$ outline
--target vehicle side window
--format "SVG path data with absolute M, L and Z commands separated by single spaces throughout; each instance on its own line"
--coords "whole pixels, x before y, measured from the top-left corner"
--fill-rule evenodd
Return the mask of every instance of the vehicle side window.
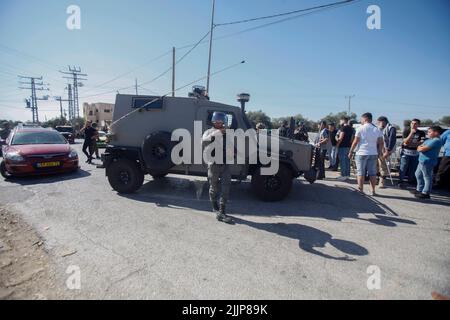
M 163 100 L 162 98 L 154 97 L 136 97 L 132 99 L 132 108 L 139 108 L 143 106 L 148 103 L 150 103 L 149 105 L 144 108 L 149 109 L 162 109 L 163 107 Z
M 233 113 L 224 112 L 227 116 L 228 122 L 227 127 L 231 129 L 237 129 L 237 122 L 236 118 Z M 207 124 L 208 126 L 212 126 L 212 122 L 211 121 L 214 111 L 209 111 L 208 113 Z

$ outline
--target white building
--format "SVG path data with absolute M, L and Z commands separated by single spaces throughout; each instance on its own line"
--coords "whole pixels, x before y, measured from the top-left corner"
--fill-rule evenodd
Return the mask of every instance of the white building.
M 99 127 L 109 126 L 112 122 L 113 113 L 114 109 L 114 104 L 106 103 L 93 103 L 91 104 L 87 103 L 83 103 L 83 107 L 84 117 L 86 121 L 92 121 L 93 123 L 97 123 Z

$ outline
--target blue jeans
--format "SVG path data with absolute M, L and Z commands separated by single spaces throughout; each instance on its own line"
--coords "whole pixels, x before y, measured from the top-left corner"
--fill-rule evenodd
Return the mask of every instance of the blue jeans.
M 418 164 L 418 156 L 411 156 L 402 154 L 401 156 L 400 165 L 399 180 L 400 184 L 404 180 L 405 176 L 408 176 L 408 181 L 412 183 L 414 182 L 414 178 L 415 174 Z
M 338 150 L 338 154 L 340 165 L 341 172 L 341 176 L 349 177 L 350 175 L 350 159 L 348 158 L 348 154 L 350 150 L 350 148 L 348 147 L 339 147 Z
M 357 176 L 365 176 L 367 171 L 369 177 L 372 177 L 377 175 L 377 167 L 378 155 L 355 155 L 355 160 L 357 168 Z
M 431 192 L 433 180 L 433 171 L 434 165 L 431 164 L 419 163 L 416 170 L 415 174 L 417 181 L 417 188 L 416 190 L 425 194 L 430 194 Z
M 334 167 L 336 166 L 337 154 L 337 148 L 336 146 L 332 146 L 331 152 L 330 155 L 330 164 L 333 168 Z

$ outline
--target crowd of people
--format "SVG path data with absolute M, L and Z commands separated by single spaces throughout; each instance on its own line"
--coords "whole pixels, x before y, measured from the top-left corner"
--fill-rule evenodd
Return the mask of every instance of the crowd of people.
M 317 180 L 325 179 L 325 159 L 329 160 L 329 169 L 336 171 L 340 170 L 340 175 L 337 179 L 341 181 L 346 181 L 350 178 L 352 162 L 356 168 L 356 174 L 359 192 L 363 192 L 364 184 L 368 178 L 372 195 L 376 195 L 376 187 L 386 188 L 388 179 L 392 181 L 391 164 L 391 158 L 397 147 L 397 129 L 389 121 L 387 117 L 381 115 L 377 120 L 377 124 L 373 124 L 373 117 L 371 113 L 366 113 L 361 116 L 360 126 L 355 129 L 348 117 L 342 117 L 338 126 L 334 123 L 328 123 L 322 120 L 318 125 L 318 133 L 313 143 L 315 147 L 315 164 L 317 171 Z M 418 199 L 429 199 L 433 188 L 447 188 L 450 180 L 450 130 L 445 131 L 439 126 L 430 126 L 427 132 L 419 130 L 420 119 L 413 119 L 409 128 L 405 128 L 401 145 L 398 183 L 398 187 L 405 189 L 408 183 L 417 186 L 412 192 Z M 285 120 L 281 125 L 279 135 L 309 142 L 306 130 L 300 124 L 292 135 L 288 124 Z M 442 147 L 444 147 L 444 154 L 439 164 L 439 154 Z

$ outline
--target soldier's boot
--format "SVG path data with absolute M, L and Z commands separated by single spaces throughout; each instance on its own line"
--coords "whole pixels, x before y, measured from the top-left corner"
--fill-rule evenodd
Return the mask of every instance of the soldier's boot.
M 225 213 L 225 205 L 224 203 L 220 203 L 220 207 L 216 217 L 218 221 L 225 222 L 223 223 L 231 224 L 233 223 L 233 219 L 227 215 Z
M 212 206 L 213 212 L 214 212 L 218 213 L 220 208 L 219 207 L 218 203 L 216 199 L 213 195 L 210 194 L 210 201 Z

